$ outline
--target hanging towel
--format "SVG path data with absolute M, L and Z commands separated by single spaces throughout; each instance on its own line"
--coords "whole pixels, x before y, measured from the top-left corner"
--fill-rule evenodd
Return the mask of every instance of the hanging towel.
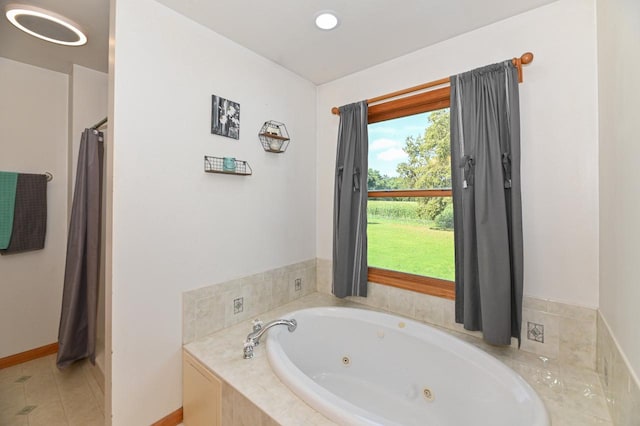
M 0 249 L 6 249 L 9 245 L 13 227 L 16 189 L 18 174 L 9 172 L 0 172 Z
M 47 185 L 46 176 L 39 174 L 18 174 L 15 195 L 15 204 L 12 233 L 10 242 L 6 250 L 0 249 L 0 254 L 5 255 L 34 250 L 38 250 L 44 248 L 45 237 L 46 233 L 47 211 L 47 197 L 46 199 Z

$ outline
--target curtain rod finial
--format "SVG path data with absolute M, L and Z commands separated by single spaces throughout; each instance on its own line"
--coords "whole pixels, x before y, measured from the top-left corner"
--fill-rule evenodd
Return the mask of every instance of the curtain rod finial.
M 522 64 L 528 64 L 532 62 L 534 57 L 533 53 L 529 52 L 525 52 L 521 57 L 521 60 Z
M 340 113 L 339 108 L 337 107 L 332 107 L 331 112 L 335 115 L 339 115 Z

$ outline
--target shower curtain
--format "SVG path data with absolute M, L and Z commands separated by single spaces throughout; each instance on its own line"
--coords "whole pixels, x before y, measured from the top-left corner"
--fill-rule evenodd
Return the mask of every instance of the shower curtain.
M 495 345 L 509 345 L 512 337 L 520 339 L 522 312 L 523 278 L 523 253 L 520 160 L 520 138 L 518 72 L 510 60 L 451 77 L 451 161 L 454 220 L 456 282 L 455 320 L 469 330 L 482 330 L 485 341 Z
M 85 129 L 82 135 L 79 151 L 77 170 L 68 239 L 61 318 L 59 326 L 57 364 L 58 368 L 64 368 L 76 361 L 88 357 L 95 365 L 95 349 L 100 257 L 102 169 L 104 147 L 103 142 L 103 133 L 93 129 Z
M 368 106 L 366 100 L 341 107 L 335 175 L 334 204 L 333 273 L 333 284 L 332 291 L 337 297 L 356 296 L 366 297 L 367 293 L 368 266 L 367 261 L 367 210 L 368 134 Z

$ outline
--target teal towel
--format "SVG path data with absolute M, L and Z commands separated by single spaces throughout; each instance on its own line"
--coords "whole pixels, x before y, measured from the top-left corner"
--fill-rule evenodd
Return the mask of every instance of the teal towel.
M 0 172 L 0 249 L 6 249 L 9 245 L 12 233 L 14 216 L 17 182 L 18 174 L 9 172 Z

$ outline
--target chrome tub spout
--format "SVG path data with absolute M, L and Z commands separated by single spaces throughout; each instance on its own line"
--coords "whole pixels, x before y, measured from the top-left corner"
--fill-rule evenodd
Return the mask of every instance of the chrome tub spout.
M 286 325 L 289 332 L 293 332 L 297 327 L 297 323 L 295 319 L 288 320 L 286 319 L 279 319 L 270 322 L 265 325 L 259 320 L 255 320 L 253 323 L 253 331 L 249 333 L 244 344 L 244 358 L 247 359 L 253 358 L 253 353 L 254 347 L 258 345 L 262 336 L 266 333 L 266 331 L 275 326 L 282 325 Z

